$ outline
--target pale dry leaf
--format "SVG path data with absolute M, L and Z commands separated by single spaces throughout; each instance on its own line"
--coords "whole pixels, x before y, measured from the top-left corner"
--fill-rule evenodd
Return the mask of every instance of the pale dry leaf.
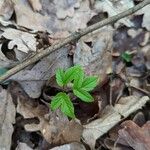
M 110 107 L 106 107 L 106 109 L 104 109 L 104 114 L 101 118 L 94 121 L 84 126 L 83 134 L 82 135 L 84 139 L 85 142 L 92 148 L 96 147 L 95 146 L 96 141 L 99 137 L 103 135 L 114 126 L 119 122 L 121 121 L 121 117 L 124 116 L 125 118 L 129 116 L 132 113 L 139 109 L 146 104 L 147 101 L 149 101 L 149 97 L 148 96 L 144 96 L 141 98 L 134 96 L 131 96 L 123 98 L 113 107 L 114 108 Z
M 127 97 L 122 97 L 115 106 L 115 110 L 122 115 L 122 116 L 127 117 L 132 113 L 139 109 L 140 109 L 145 105 L 148 100 L 149 102 L 149 97 L 147 96 L 140 97 L 136 96 L 129 96 Z
M 77 47 L 75 51 L 74 58 L 74 63 L 77 64 L 81 64 L 83 66 L 90 65 L 88 64 L 96 60 L 100 57 L 102 57 L 103 54 L 106 49 L 109 51 L 112 46 L 112 41 L 113 29 L 109 26 L 108 26 L 101 29 L 100 29 L 96 32 L 94 32 L 85 36 L 81 38 L 77 44 Z
M 106 77 L 107 73 L 107 68 L 110 68 L 111 66 L 111 56 L 110 52 L 113 46 L 113 39 L 112 41 L 113 29 L 109 26 L 107 26 L 97 31 L 85 36 L 78 41 L 74 56 L 74 64 L 78 64 L 83 65 L 87 74 L 96 75 L 100 75 L 101 77 L 101 82 Z
M 12 136 L 14 130 L 13 125 L 15 122 L 16 110 L 12 100 L 12 98 L 8 91 L 7 91 L 0 86 L 0 149 L 6 149 L 6 150 L 10 149 L 11 146 Z
M 140 15 L 143 14 L 143 18 L 142 27 L 144 28 L 145 27 L 149 32 L 150 30 L 150 18 L 149 20 L 150 16 L 150 5 L 148 5 L 144 7 L 135 13 L 136 15 Z
M 66 144 L 61 146 L 55 147 L 49 150 L 86 150 L 86 149 L 82 144 L 75 142 L 74 143 Z
M 23 52 L 28 53 L 30 51 L 34 51 L 35 53 L 36 49 L 36 39 L 33 34 L 32 34 L 25 32 L 10 28 L 6 28 L 8 29 L 4 29 L 4 33 L 1 34 L 1 38 L 2 36 L 9 40 L 11 40 L 8 45 L 8 48 L 11 49 L 15 46 L 17 46 L 17 49 Z
M 25 1 L 21 0 L 17 1 L 14 0 L 15 2 L 14 8 L 16 13 L 16 16 L 17 24 L 33 30 L 45 31 L 46 29 L 49 33 L 53 32 L 62 31 L 72 31 L 70 32 L 76 31 L 79 29 L 84 28 L 88 25 L 85 24 L 92 18 L 95 13 L 89 7 L 89 1 L 83 1 L 79 2 L 76 0 L 70 0 L 72 1 L 64 0 L 54 0 L 53 2 L 48 0 L 43 0 L 41 1 L 42 9 L 40 13 L 32 11 L 32 10 L 28 2 L 29 1 Z
M 44 31 L 46 30 L 50 31 L 51 32 L 50 28 L 49 30 L 48 30 L 46 26 L 46 21 L 48 21 L 48 17 L 44 16 L 42 16 L 42 15 L 38 13 L 33 11 L 28 2 L 29 1 L 18 0 L 20 1 L 16 0 L 12 0 L 14 1 L 14 9 L 16 13 L 16 17 L 17 23 L 16 21 L 17 25 L 18 25 L 34 30 Z M 44 22 L 45 20 L 45 24 Z
M 7 58 L 6 57 L 1 50 L 2 44 L 0 44 L 0 68 L 8 68 L 12 66 L 14 64 L 16 63 L 12 60 L 10 60 Z
M 150 37 L 150 32 L 146 32 L 144 36 L 144 38 L 143 42 L 140 43 L 141 46 L 146 46 L 148 44 Z
M 92 148 L 96 147 L 95 146 L 96 140 L 101 136 L 107 132 L 109 130 L 121 120 L 121 118 L 120 114 L 117 113 L 112 107 L 108 106 L 107 106 L 104 111 L 105 111 L 104 115 L 101 118 L 91 122 L 91 123 L 88 124 L 84 126 L 84 128 L 82 136 L 83 136 L 85 142 Z
M 103 1 L 96 1 L 95 6 L 96 12 L 107 12 L 109 16 L 110 17 L 114 16 L 126 10 L 128 10 L 128 9 L 133 7 L 134 5 L 134 4 L 132 0 L 124 0 L 114 1 L 110 0 L 107 0 Z M 120 19 L 121 20 L 117 21 L 116 26 L 117 27 L 121 24 L 123 24 L 129 27 L 133 26 L 133 24 L 127 16 L 126 18 Z
M 133 78 L 129 79 L 129 81 L 131 83 L 129 83 L 132 88 L 132 86 L 135 87 L 140 88 L 141 84 L 140 80 L 137 78 Z M 133 88 L 131 92 L 133 96 L 134 95 L 135 95 L 139 97 L 142 96 L 142 93 L 134 89 Z
M 40 0 L 28 0 L 34 11 L 38 11 L 42 10 L 42 6 L 40 2 Z
M 33 150 L 33 149 L 29 147 L 26 143 L 23 143 L 19 142 L 15 150 Z
M 143 29 L 137 29 L 139 30 L 133 29 L 132 28 L 127 31 L 128 35 L 132 38 L 134 38 L 143 31 L 141 30 Z
M 40 61 L 34 66 L 30 69 L 23 70 L 17 73 L 11 77 L 10 78 L 10 79 L 18 81 L 22 86 L 29 96 L 33 98 L 37 98 L 41 95 L 41 91 L 43 86 L 48 79 L 55 75 L 55 72 L 57 68 L 67 68 L 71 66 L 71 60 L 68 56 L 68 48 L 62 48 L 52 53 L 47 57 L 46 57 Z
M 0 17 L 1 19 L 0 20 L 7 21 L 10 19 L 13 13 L 14 9 L 13 4 L 11 0 L 1 0 L 0 3 Z

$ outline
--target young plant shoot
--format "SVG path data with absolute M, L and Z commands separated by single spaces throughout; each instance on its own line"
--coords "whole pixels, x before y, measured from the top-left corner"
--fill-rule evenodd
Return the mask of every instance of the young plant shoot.
M 62 69 L 58 69 L 56 72 L 56 81 L 58 85 L 64 88 L 66 86 L 70 83 L 72 84 L 71 89 L 72 87 L 73 94 L 78 97 L 81 101 L 88 102 L 93 102 L 94 99 L 93 98 L 89 92 L 93 90 L 96 86 L 98 82 L 98 77 L 96 76 L 86 76 L 82 67 L 78 65 L 77 65 L 70 68 L 65 71 Z M 62 112 L 66 115 L 71 118 L 75 118 L 74 107 L 72 102 L 68 94 L 64 92 L 61 92 L 55 95 L 52 99 L 50 106 L 53 111 L 59 108 L 60 108 Z

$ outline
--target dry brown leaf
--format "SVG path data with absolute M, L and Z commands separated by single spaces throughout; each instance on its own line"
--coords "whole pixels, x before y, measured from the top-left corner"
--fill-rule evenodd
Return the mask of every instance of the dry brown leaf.
M 5 150 L 9 150 L 11 146 L 12 135 L 14 130 L 13 125 L 15 122 L 16 110 L 14 105 L 12 101 L 12 98 L 9 92 L 4 89 L 0 86 L 0 149 L 3 150 L 3 149 Z
M 142 112 L 138 112 L 134 117 L 133 119 L 132 119 L 134 123 L 135 123 L 139 126 L 141 127 L 146 123 L 146 119 L 144 113 Z
M 65 116 L 58 110 L 55 112 L 51 112 L 51 110 L 50 109 L 48 113 L 48 109 L 47 106 L 40 104 L 36 101 L 28 97 L 27 95 L 20 86 L 17 82 L 12 82 L 10 86 L 10 90 L 14 99 L 18 99 L 17 103 L 17 112 L 23 116 L 25 118 L 32 118 L 37 117 L 39 120 L 39 124 L 27 124 L 24 126 L 26 130 L 31 132 L 36 131 L 41 131 L 41 132 L 43 136 L 46 140 L 48 142 L 51 144 L 55 144 L 57 145 L 64 144 L 72 142 L 80 142 L 80 138 L 82 133 L 83 127 L 76 121 L 75 120 L 69 121 L 67 117 Z M 70 131 L 71 129 L 71 133 Z
M 43 87 L 43 86 L 47 80 L 49 80 L 53 75 L 54 77 L 57 68 L 67 68 L 71 66 L 71 60 L 68 56 L 68 48 L 62 48 L 52 53 L 48 56 L 44 58 L 35 65 L 30 69 L 23 70 L 17 73 L 11 77 L 9 78 L 16 81 L 17 81 L 21 84 L 23 88 L 29 96 L 33 98 L 37 98 L 41 95 L 41 91 Z
M 83 65 L 87 74 L 97 75 L 101 75 L 100 76 L 102 82 L 105 78 L 107 74 L 107 70 L 110 68 L 111 64 L 111 57 L 112 59 L 110 52 L 113 46 L 112 47 L 113 42 L 112 37 L 113 33 L 113 29 L 109 26 L 107 26 L 95 32 L 85 36 L 86 37 L 81 38 L 77 44 L 77 47 L 75 51 L 74 58 L 74 64 L 78 64 Z
M 119 140 L 123 140 L 123 141 L 128 144 L 127 145 L 132 147 L 135 150 L 149 150 L 150 148 L 150 123 L 149 121 L 141 127 L 140 127 L 132 121 L 128 120 L 130 121 L 126 121 L 121 124 L 124 128 L 120 130 L 119 131 L 119 138 L 118 143 L 119 141 Z
M 65 0 L 61 1 L 56 0 L 52 1 L 46 0 L 41 0 L 42 10 L 38 12 L 33 11 L 28 2 L 29 1 L 19 0 L 20 1 L 13 0 L 15 5 L 14 4 L 14 9 L 16 13 L 16 16 L 17 24 L 33 30 L 46 31 L 46 29 L 49 33 L 59 31 L 65 31 L 63 30 L 72 31 L 76 31 L 79 29 L 84 28 L 87 26 L 86 24 L 95 13 L 94 11 L 89 8 L 89 1 L 79 1 L 75 0 L 69 1 Z M 39 5 L 38 0 L 35 2 L 32 0 L 30 0 L 31 6 L 32 4 L 33 9 L 39 10 L 41 6 Z
M 84 139 L 85 142 L 92 148 L 96 147 L 95 146 L 95 143 L 98 138 L 103 135 L 114 126 L 119 122 L 121 121 L 123 115 L 125 118 L 127 117 L 132 113 L 139 109 L 143 106 L 144 106 L 147 101 L 149 101 L 149 97 L 147 96 L 143 96 L 142 98 L 134 96 L 129 96 L 127 97 L 122 97 L 119 101 L 114 107 L 110 107 L 110 106 L 105 108 L 104 110 L 104 114 L 101 118 L 94 121 L 84 126 L 83 134 L 82 135 Z
M 129 146 L 127 142 L 126 143 L 124 139 L 119 139 L 118 141 L 118 131 L 121 130 L 121 126 L 119 125 L 116 126 L 112 129 L 109 131 L 109 138 L 105 138 L 104 141 L 105 144 L 107 148 L 109 148 L 111 150 L 132 150 L 133 148 Z M 141 112 L 139 112 L 134 116 L 133 121 L 133 122 L 139 126 L 140 127 L 142 127 L 146 122 L 146 120 L 144 114 Z

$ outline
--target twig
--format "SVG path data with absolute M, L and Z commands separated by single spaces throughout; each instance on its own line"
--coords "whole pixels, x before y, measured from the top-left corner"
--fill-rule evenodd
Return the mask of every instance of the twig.
M 37 54 L 33 57 L 32 58 L 27 60 L 13 68 L 8 71 L 3 75 L 0 78 L 0 82 L 1 82 L 7 79 L 11 76 L 28 66 L 36 62 L 44 57 L 57 50 L 61 48 L 67 44 L 73 41 L 77 40 L 83 36 L 100 28 L 104 26 L 114 22 L 131 14 L 132 14 L 138 10 L 149 4 L 150 4 L 150 0 L 144 0 L 144 1 L 132 8 L 128 9 L 128 10 L 123 12 L 119 14 L 109 18 L 101 21 L 91 26 L 79 31 L 74 33 L 67 38 L 63 40 L 59 40 L 61 41 L 57 43 L 48 48 L 47 48 L 43 51 Z
M 150 92 L 141 88 L 131 85 L 127 86 L 133 88 L 134 88 L 134 89 L 139 91 L 150 97 Z

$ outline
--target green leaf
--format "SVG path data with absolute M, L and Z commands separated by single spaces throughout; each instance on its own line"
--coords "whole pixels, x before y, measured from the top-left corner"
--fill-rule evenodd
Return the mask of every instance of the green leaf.
M 66 115 L 72 118 L 75 118 L 74 109 L 73 103 L 71 101 L 69 97 L 66 93 L 61 92 L 57 94 L 52 100 L 51 105 L 50 103 L 51 108 L 53 111 L 59 108 L 60 107 L 62 112 Z
M 73 93 L 83 101 L 86 102 L 92 102 L 93 101 L 93 97 L 90 95 L 91 94 L 86 91 L 82 89 L 73 89 Z
M 77 89 L 75 88 L 81 88 L 84 77 L 84 71 L 83 70 L 79 70 L 81 71 L 75 75 L 73 84 L 73 88 Z
M 89 76 L 85 78 L 84 79 L 82 85 L 82 89 L 88 91 L 89 91 L 93 90 L 96 86 L 98 82 L 98 77 L 94 76 Z
M 72 81 L 73 79 L 74 81 L 74 79 L 77 73 L 78 75 L 83 69 L 82 70 L 81 66 L 77 65 L 75 66 L 74 66 L 66 70 L 64 77 L 64 83 L 65 85 Z
M 74 109 L 74 107 L 69 97 L 68 96 L 68 100 L 64 101 L 61 106 L 61 110 L 63 113 L 71 118 L 75 118 Z
M 132 55 L 127 51 L 125 52 L 120 56 L 124 59 L 122 60 L 125 60 L 127 62 L 131 62 L 132 58 Z
M 52 110 L 53 110 L 53 111 L 57 109 L 61 106 L 61 102 L 60 104 L 62 98 L 62 94 L 60 93 L 57 94 L 57 95 L 53 97 L 50 105 Z
M 64 84 L 64 74 L 65 74 L 63 69 L 57 69 L 56 74 L 56 81 L 59 86 L 63 86 Z

